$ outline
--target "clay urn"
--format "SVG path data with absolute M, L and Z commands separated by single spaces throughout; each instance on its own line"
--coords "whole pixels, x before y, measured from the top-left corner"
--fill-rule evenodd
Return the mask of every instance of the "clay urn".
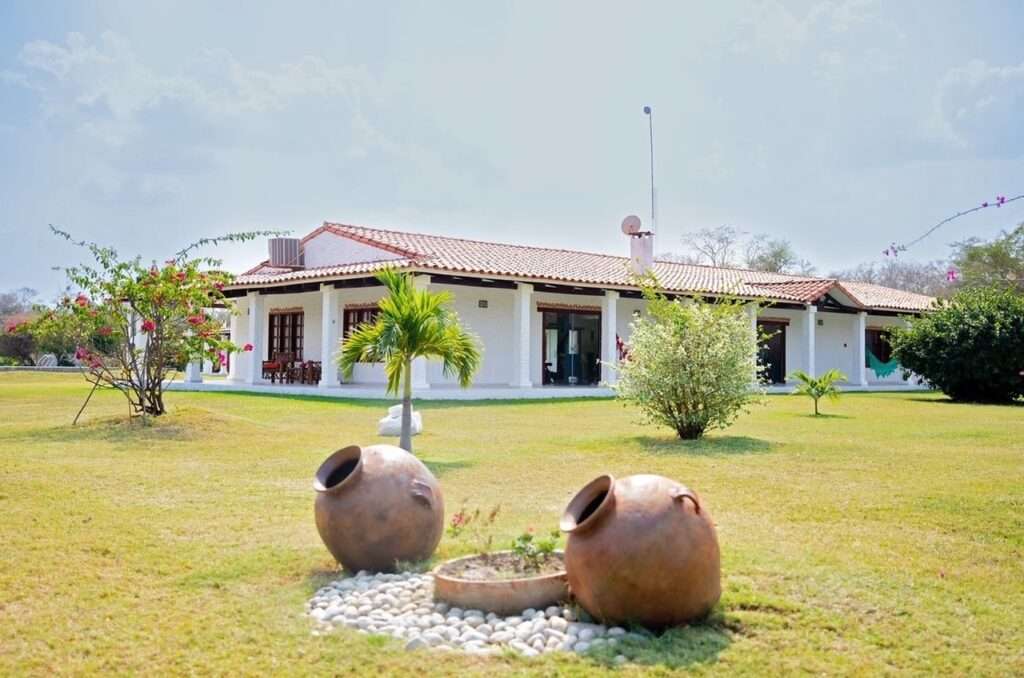
M 347 571 L 394 571 L 398 562 L 412 562 L 424 560 L 432 554 L 442 536 L 444 516 L 443 497 L 437 480 L 421 461 L 399 447 L 382 444 L 364 447 L 350 446 L 334 452 L 319 467 L 313 484 L 316 491 L 315 518 L 318 532 L 330 552 Z
M 720 554 L 713 520 L 696 493 L 671 479 L 655 475 L 635 475 L 617 479 L 610 475 L 601 475 L 583 487 L 569 503 L 560 522 L 560 527 L 567 535 L 565 559 L 570 589 L 582 607 L 593 616 L 607 623 L 624 624 L 633 623 L 656 629 L 679 625 L 704 617 L 720 598 Z

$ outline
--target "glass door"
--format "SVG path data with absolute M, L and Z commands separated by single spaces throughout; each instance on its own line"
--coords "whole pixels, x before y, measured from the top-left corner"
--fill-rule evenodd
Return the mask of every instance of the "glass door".
M 600 380 L 600 313 L 594 313 L 550 310 L 543 313 L 542 383 L 560 385 L 596 385 Z

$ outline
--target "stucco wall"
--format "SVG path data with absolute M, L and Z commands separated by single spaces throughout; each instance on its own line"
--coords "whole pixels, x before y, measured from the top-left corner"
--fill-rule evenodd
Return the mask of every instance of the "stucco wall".
M 458 314 L 463 325 L 479 337 L 483 351 L 481 366 L 474 380 L 477 385 L 507 385 L 513 378 L 514 343 L 513 312 L 514 291 L 506 289 L 430 284 L 430 291 L 449 291 L 454 297 L 453 308 Z M 428 382 L 432 384 L 456 384 L 458 380 L 444 376 L 441 362 L 430 361 L 427 370 Z M 487 301 L 486 308 L 480 308 L 480 301 Z
M 312 268 L 358 262 L 390 260 L 401 258 L 399 255 L 327 232 L 323 232 L 306 241 L 304 245 L 304 263 L 307 268 Z

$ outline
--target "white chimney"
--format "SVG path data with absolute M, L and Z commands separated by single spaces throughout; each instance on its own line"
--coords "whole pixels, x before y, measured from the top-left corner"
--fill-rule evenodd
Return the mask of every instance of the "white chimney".
M 634 215 L 629 215 L 622 221 L 621 230 L 630 238 L 630 268 L 635 274 L 644 275 L 650 271 L 654 263 L 654 233 L 650 231 L 643 231 L 640 219 Z

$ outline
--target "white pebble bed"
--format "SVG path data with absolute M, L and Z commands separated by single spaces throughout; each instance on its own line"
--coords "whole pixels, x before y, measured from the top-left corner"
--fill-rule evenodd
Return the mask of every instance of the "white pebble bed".
M 623 639 L 644 639 L 645 636 L 620 628 L 577 621 L 572 608 L 553 605 L 543 610 L 528 609 L 517 615 L 505 617 L 472 609 L 464 610 L 433 599 L 433 577 L 426 573 L 374 574 L 360 571 L 356 576 L 337 580 L 320 589 L 307 604 L 307 614 L 317 622 L 316 636 L 344 626 L 362 633 L 386 635 L 404 640 L 406 649 L 458 650 L 476 655 L 494 655 L 510 650 L 531 658 L 554 650 L 584 653 L 593 648 L 616 645 Z M 617 663 L 624 663 L 628 659 L 622 654 L 614 656 Z

